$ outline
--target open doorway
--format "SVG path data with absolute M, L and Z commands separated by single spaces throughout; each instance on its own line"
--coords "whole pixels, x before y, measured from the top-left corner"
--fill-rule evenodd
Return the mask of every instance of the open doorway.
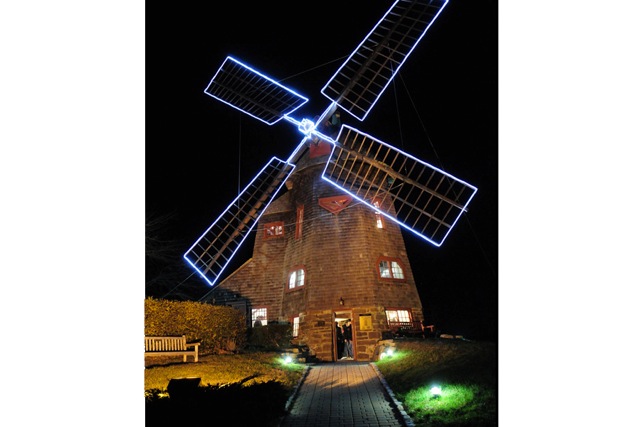
M 334 331 L 332 335 L 333 337 L 333 350 L 334 361 L 340 361 L 355 360 L 355 334 L 353 330 L 353 320 L 351 311 L 340 311 L 338 312 L 334 312 Z M 352 339 L 351 343 L 352 359 L 346 359 L 345 347 L 346 343 L 340 340 L 341 331 L 348 320 L 351 320 Z

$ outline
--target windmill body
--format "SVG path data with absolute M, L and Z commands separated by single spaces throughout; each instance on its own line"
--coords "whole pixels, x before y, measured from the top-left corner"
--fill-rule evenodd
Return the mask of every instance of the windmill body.
M 258 319 L 267 322 L 297 324 L 294 343 L 307 346 L 317 359 L 326 361 L 339 360 L 333 335 L 334 321 L 352 318 L 354 325 L 354 355 L 356 360 L 372 360 L 381 339 L 401 330 L 420 331 L 423 314 L 420 298 L 414 281 L 400 226 L 381 217 L 357 200 L 341 192 L 321 178 L 327 156 L 321 147 L 304 155 L 286 184 L 288 190 L 269 205 L 257 225 L 252 258 L 221 282 L 207 295 L 206 300 L 217 304 L 236 305 L 245 310 L 252 327 Z M 401 277 L 384 277 L 388 274 L 380 262 L 393 261 L 401 268 Z M 305 273 L 300 284 L 291 285 L 291 274 Z M 277 234 L 272 234 L 272 229 L 283 226 Z M 402 320 L 396 318 L 400 311 Z

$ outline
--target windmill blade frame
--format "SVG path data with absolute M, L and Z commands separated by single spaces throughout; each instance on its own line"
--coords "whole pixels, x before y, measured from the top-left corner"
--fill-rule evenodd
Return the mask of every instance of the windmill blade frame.
M 227 208 L 197 240 L 182 257 L 212 286 L 217 282 L 221 274 L 256 224 L 264 211 L 280 190 L 296 166 L 274 156 Z
M 345 111 L 360 121 L 364 120 L 419 42 L 447 4 L 449 0 L 398 0 L 390 8 L 322 89 L 321 93 L 336 103 Z
M 476 187 L 463 181 L 444 171 L 350 126 L 343 125 L 341 129 L 322 175 L 324 179 L 410 231 L 438 247 L 442 244 L 455 224 L 467 207 L 477 191 Z

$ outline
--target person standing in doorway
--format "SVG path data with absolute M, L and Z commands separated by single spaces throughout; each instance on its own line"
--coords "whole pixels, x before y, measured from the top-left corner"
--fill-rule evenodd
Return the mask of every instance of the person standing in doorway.
M 342 359 L 353 360 L 352 332 L 351 318 L 347 320 L 343 326 L 344 346 L 344 351 Z
M 337 357 L 339 358 L 343 355 L 344 349 L 344 337 L 342 329 L 337 321 L 335 323 L 336 333 Z

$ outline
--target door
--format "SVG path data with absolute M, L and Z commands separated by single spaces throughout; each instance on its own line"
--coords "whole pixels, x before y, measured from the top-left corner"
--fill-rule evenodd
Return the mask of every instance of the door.
M 333 331 L 332 335 L 333 339 L 333 361 L 346 361 L 347 359 L 341 359 L 344 355 L 343 351 L 343 347 L 338 341 L 338 335 L 337 331 L 336 326 L 342 327 L 347 320 L 351 318 L 352 332 L 352 336 L 353 338 L 351 344 L 353 352 L 353 360 L 355 360 L 355 335 L 353 319 L 351 311 L 335 311 L 334 314 Z

